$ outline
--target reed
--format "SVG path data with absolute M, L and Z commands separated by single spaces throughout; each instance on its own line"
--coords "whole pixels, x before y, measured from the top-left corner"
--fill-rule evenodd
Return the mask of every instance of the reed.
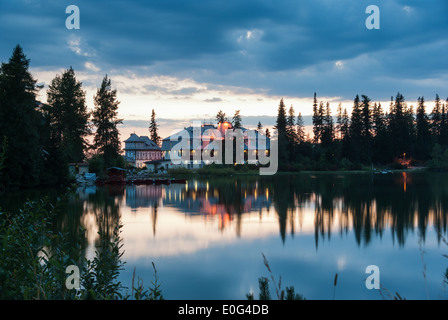
M 281 275 L 277 283 L 266 256 L 262 252 L 263 262 L 268 271 L 278 300 L 305 300 L 304 296 L 295 292 L 294 286 L 286 287 L 283 291 L 281 284 Z M 265 277 L 261 277 L 258 279 L 259 285 L 259 300 L 271 300 L 271 296 L 269 286 L 269 279 Z M 254 300 L 254 293 L 250 293 L 245 295 L 248 300 Z

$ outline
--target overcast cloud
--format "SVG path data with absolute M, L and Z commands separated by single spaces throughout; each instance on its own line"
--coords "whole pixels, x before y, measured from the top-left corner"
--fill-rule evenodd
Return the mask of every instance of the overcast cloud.
M 448 0 L 389 0 L 385 1 L 349 0 L 269 0 L 224 0 L 214 1 L 180 0 L 135 1 L 101 0 L 62 1 L 0 0 L 0 61 L 7 61 L 16 43 L 21 45 L 35 70 L 62 70 L 70 66 L 86 76 L 84 84 L 95 86 L 106 72 L 112 79 L 127 75 L 134 79 L 160 79 L 160 83 L 147 82 L 141 87 L 123 82 L 121 88 L 130 92 L 157 92 L 159 96 L 168 94 L 180 103 L 194 97 L 210 106 L 229 100 L 226 96 L 200 95 L 211 88 L 230 91 L 243 91 L 266 96 L 283 96 L 311 98 L 315 90 L 320 96 L 351 100 L 357 94 L 367 94 L 374 100 L 385 100 L 400 90 L 408 100 L 415 100 L 421 94 L 431 101 L 437 92 L 445 99 L 448 94 Z M 81 11 L 80 30 L 67 30 L 65 8 L 71 4 L 77 5 Z M 365 27 L 366 7 L 373 4 L 380 8 L 380 30 L 369 30 Z M 168 86 L 166 79 L 192 82 L 187 86 Z M 48 79 L 39 79 L 48 84 Z

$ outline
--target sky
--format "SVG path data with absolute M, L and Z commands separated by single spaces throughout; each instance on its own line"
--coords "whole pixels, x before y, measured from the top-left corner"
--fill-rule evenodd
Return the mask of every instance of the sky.
M 287 107 L 293 105 L 296 112 L 306 116 L 311 114 L 313 93 L 317 93 L 318 99 L 330 103 L 334 114 L 339 103 L 349 109 L 356 95 L 366 94 L 374 101 L 388 101 L 400 91 L 411 105 L 422 95 L 430 103 L 438 93 L 442 99 L 448 98 L 448 0 L 243 0 L 148 0 L 142 1 L 104 0 L 0 0 L 0 61 L 7 62 L 16 44 L 21 45 L 30 62 L 30 70 L 39 83 L 45 85 L 38 96 L 41 101 L 46 102 L 46 90 L 54 77 L 72 66 L 85 91 L 89 109 L 93 108 L 93 97 L 105 74 L 110 77 L 120 103 L 119 116 L 125 120 L 121 128 L 123 139 L 131 132 L 146 136 L 152 108 L 156 112 L 162 136 L 167 136 L 175 129 L 190 125 L 192 120 L 214 121 L 215 114 L 222 109 L 230 118 L 236 110 L 241 110 L 244 126 L 253 127 L 260 121 L 266 126 L 274 125 L 279 101 L 283 97 Z M 70 4 L 79 7 L 80 29 L 67 29 L 66 20 L 72 14 L 65 11 Z M 372 13 L 365 10 L 371 4 L 379 8 L 379 29 L 367 29 L 366 22 Z

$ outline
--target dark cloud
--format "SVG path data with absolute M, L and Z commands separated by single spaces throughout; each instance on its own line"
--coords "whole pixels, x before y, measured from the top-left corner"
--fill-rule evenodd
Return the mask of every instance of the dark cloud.
M 74 1 L 49 0 L 44 2 L 18 0 L 0 2 L 0 26 L 2 33 L 0 44 L 0 61 L 6 61 L 17 42 L 22 45 L 33 66 L 84 69 L 86 62 L 91 62 L 101 70 L 131 70 L 137 74 L 148 76 L 157 74 L 191 78 L 199 82 L 255 89 L 277 95 L 310 95 L 316 90 L 322 95 L 334 95 L 350 98 L 362 92 L 384 98 L 399 90 L 415 95 L 425 95 L 435 90 L 446 96 L 448 64 L 446 60 L 448 45 L 448 2 L 444 0 L 421 1 L 417 0 L 361 1 L 310 0 L 304 1 L 241 0 L 211 1 L 184 0 L 120 1 L 75 1 L 81 12 L 81 30 L 69 30 L 65 29 L 65 8 Z M 371 4 L 378 5 L 381 11 L 381 30 L 367 30 L 365 8 Z M 195 93 L 196 88 L 184 88 L 170 94 L 189 95 Z

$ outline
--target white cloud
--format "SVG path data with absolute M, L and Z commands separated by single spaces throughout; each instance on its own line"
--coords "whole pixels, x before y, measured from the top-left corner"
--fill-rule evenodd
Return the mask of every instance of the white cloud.
M 90 62 L 87 62 L 84 64 L 86 68 L 95 72 L 101 71 L 100 70 L 100 68 L 99 68 L 94 64 Z
M 260 40 L 264 33 L 262 30 L 257 29 L 253 29 L 251 30 L 247 30 L 243 32 L 239 36 L 237 39 L 238 44 L 239 43 L 242 43 L 246 41 L 256 41 Z
M 87 47 L 83 42 L 82 44 L 82 40 L 80 37 L 72 36 L 71 36 L 68 41 L 68 43 L 67 43 L 70 50 L 81 56 L 90 57 L 94 55 L 90 50 L 83 49 L 82 47 Z

